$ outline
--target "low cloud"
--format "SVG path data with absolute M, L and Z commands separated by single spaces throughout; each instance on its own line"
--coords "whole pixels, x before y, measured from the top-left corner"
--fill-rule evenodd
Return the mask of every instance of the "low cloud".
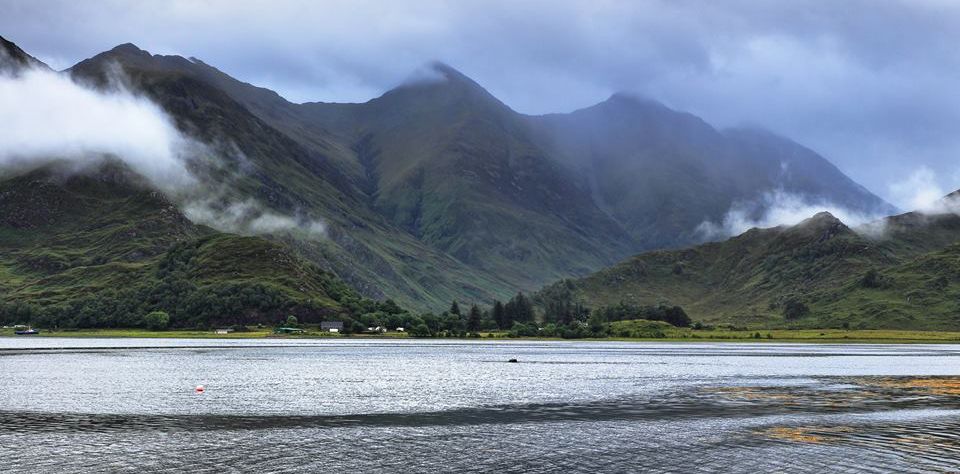
M 443 70 L 445 66 L 440 63 L 432 62 L 418 67 L 401 82 L 401 86 L 415 86 L 437 84 L 443 83 L 447 81 L 447 77 Z
M 210 200 L 198 200 L 188 203 L 183 209 L 186 216 L 194 222 L 208 225 L 217 229 L 229 232 L 248 235 L 264 235 L 284 233 L 291 233 L 308 239 L 318 239 L 326 237 L 326 226 L 322 220 L 309 218 L 305 216 L 295 217 L 277 213 L 264 207 L 253 199 L 223 203 Z
M 906 204 L 910 210 L 926 213 L 935 213 L 950 212 L 943 208 L 947 203 L 943 199 L 947 192 L 938 185 L 936 175 L 933 170 L 926 166 L 922 166 L 909 175 L 908 179 L 888 185 L 891 195 L 897 200 Z
M 911 212 L 920 217 L 920 222 L 927 222 L 927 217 L 936 215 L 951 214 L 960 215 L 960 195 L 956 194 L 946 195 L 946 191 L 938 185 L 938 178 L 935 172 L 928 167 L 921 166 L 908 175 L 904 180 L 890 184 L 889 189 L 891 196 L 903 203 Z M 879 219 L 872 222 L 864 223 L 855 229 L 858 233 L 873 238 L 883 238 L 889 236 L 888 231 L 897 228 L 896 222 L 889 219 Z
M 17 75 L 0 75 L 0 115 L 5 119 L 0 131 L 0 171 L 38 167 L 55 161 L 71 163 L 79 168 L 95 165 L 105 158 L 120 159 L 159 189 L 171 193 L 193 185 L 195 180 L 186 168 L 186 158 L 201 146 L 181 134 L 162 110 L 150 101 L 122 88 L 99 91 L 77 84 L 66 75 L 34 68 Z
M 199 142 L 180 132 L 162 108 L 129 88 L 121 70 L 117 67 L 111 74 L 111 87 L 102 91 L 77 83 L 65 74 L 33 67 L 13 74 L 0 74 L 0 117 L 5 118 L 0 130 L 0 177 L 56 164 L 58 169 L 76 172 L 95 168 L 109 159 L 122 162 L 180 205 L 186 216 L 195 222 L 228 232 L 262 235 L 291 232 L 305 238 L 315 239 L 324 237 L 326 229 L 322 220 L 284 214 L 267 208 L 255 200 L 227 199 L 230 178 L 213 188 L 190 169 L 215 169 L 225 173 L 224 154 L 245 168 L 253 166 L 235 145 L 210 146 Z
M 767 228 L 785 225 L 795 225 L 820 212 L 828 212 L 850 227 L 857 226 L 874 221 L 880 216 L 854 211 L 823 200 L 812 199 L 801 195 L 791 193 L 778 189 L 764 194 L 756 200 L 741 201 L 733 204 L 720 222 L 704 221 L 695 229 L 706 240 L 717 240 L 739 235 L 752 228 Z

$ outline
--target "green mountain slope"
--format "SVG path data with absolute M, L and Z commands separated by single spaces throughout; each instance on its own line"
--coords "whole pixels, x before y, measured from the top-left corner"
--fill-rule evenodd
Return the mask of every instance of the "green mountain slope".
M 542 290 L 541 296 L 571 292 L 575 299 L 593 308 L 624 302 L 645 305 L 664 303 L 682 306 L 695 320 L 753 327 L 834 327 L 924 329 L 960 329 L 960 217 L 954 214 L 924 215 L 913 213 L 895 216 L 855 231 L 825 212 L 795 226 L 752 230 L 723 242 L 711 243 L 680 250 L 644 253 L 582 279 L 561 281 Z
M 339 279 L 293 254 L 283 246 L 261 238 L 225 234 L 191 223 L 173 204 L 121 165 L 109 164 L 97 170 L 67 175 L 55 166 L 0 180 L 0 318 L 5 323 L 31 322 L 42 326 L 134 326 L 151 310 L 169 311 L 172 325 L 184 327 L 258 322 L 275 323 L 291 313 L 311 322 L 350 311 L 362 299 Z
M 258 90 L 219 75 L 206 65 L 179 57 L 151 55 L 131 45 L 124 45 L 78 64 L 69 70 L 73 76 L 101 87 L 108 86 L 117 63 L 137 90 L 144 91 L 174 117 L 182 130 L 212 146 L 215 164 L 206 179 L 221 182 L 218 199 L 224 202 L 254 199 L 276 212 L 325 222 L 327 239 L 305 239 L 276 234 L 274 238 L 287 240 L 297 252 L 331 271 L 368 296 L 381 299 L 391 297 L 408 306 L 420 308 L 440 308 L 454 298 L 481 300 L 509 291 L 510 285 L 425 244 L 381 216 L 370 206 L 364 183 L 349 166 L 343 150 L 334 146 L 326 147 L 297 135 L 292 138 L 252 113 L 248 107 L 226 92 Z M 202 175 L 206 163 L 202 162 L 195 165 Z M 322 132 L 312 131 L 311 138 L 321 136 Z
M 437 76 L 434 80 L 403 85 L 367 103 L 332 107 L 327 104 L 306 104 L 312 120 L 353 139 L 360 160 L 369 171 L 374 206 L 379 212 L 423 241 L 442 250 L 467 263 L 507 279 L 516 287 L 529 287 L 537 282 L 566 275 L 583 274 L 627 254 L 633 243 L 626 233 L 595 205 L 586 185 L 532 142 L 523 119 L 474 82 L 446 65 L 434 64 L 430 66 Z
M 812 296 L 816 299 L 815 312 L 806 325 L 835 326 L 838 321 L 845 321 L 849 327 L 860 328 L 923 329 L 954 330 L 960 327 L 960 245 L 952 244 L 941 250 L 923 254 L 898 265 L 878 266 L 872 279 L 865 280 L 865 276 L 838 282 L 837 287 L 828 289 Z

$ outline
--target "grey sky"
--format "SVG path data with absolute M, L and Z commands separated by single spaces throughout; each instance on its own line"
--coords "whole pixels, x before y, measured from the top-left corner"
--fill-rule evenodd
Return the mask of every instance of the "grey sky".
M 737 1 L 565 1 L 262 1 L 215 0 L 173 1 L 91 0 L 85 1 L 0 0 L 0 34 L 59 69 L 121 43 L 132 42 L 151 52 L 195 56 L 243 80 L 274 89 L 292 101 L 366 101 L 400 82 L 412 71 L 429 60 L 445 61 L 473 78 L 513 108 L 526 113 L 568 111 L 601 101 L 615 91 L 632 91 L 697 114 L 718 126 L 753 124 L 784 134 L 824 154 L 857 181 L 901 207 L 911 207 L 915 192 L 947 192 L 960 187 L 960 94 L 954 92 L 960 82 L 960 2 L 911 0 Z

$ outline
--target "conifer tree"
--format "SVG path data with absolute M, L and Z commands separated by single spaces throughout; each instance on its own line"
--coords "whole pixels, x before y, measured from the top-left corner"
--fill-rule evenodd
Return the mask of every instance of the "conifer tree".
M 475 332 L 479 331 L 481 325 L 482 319 L 482 313 L 479 307 L 474 304 L 470 309 L 468 316 L 466 325 L 467 331 L 471 332 Z
M 499 300 L 495 300 L 493 306 L 491 313 L 492 313 L 492 318 L 496 323 L 498 328 L 503 329 L 508 329 L 512 326 L 512 322 L 508 319 L 504 305 Z

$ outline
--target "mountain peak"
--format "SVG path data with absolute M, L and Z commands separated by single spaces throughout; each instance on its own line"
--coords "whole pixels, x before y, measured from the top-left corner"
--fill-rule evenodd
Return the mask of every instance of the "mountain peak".
M 465 104 L 482 105 L 499 109 L 509 109 L 479 84 L 448 64 L 438 61 L 431 61 L 414 70 L 401 84 L 373 101 L 390 100 L 410 100 L 420 103 L 430 103 L 446 107 L 455 104 L 461 106 Z
M 822 211 L 818 212 L 804 222 L 824 222 L 833 224 L 834 223 L 840 223 L 841 221 L 828 211 Z
M 30 67 L 37 67 L 49 69 L 47 65 L 27 53 L 14 43 L 0 36 L 0 72 L 9 72 L 16 74 L 22 69 Z
M 82 77 L 93 80 L 97 84 L 105 83 L 113 64 L 117 63 L 125 70 L 137 69 L 155 71 L 178 71 L 182 72 L 185 66 L 192 63 L 183 57 L 174 55 L 169 56 L 159 55 L 154 55 L 132 43 L 125 43 L 116 46 L 107 51 L 102 52 L 90 58 L 82 60 L 67 70 L 75 77 Z
M 625 91 L 619 91 L 614 93 L 605 101 L 610 102 L 640 102 L 644 99 L 639 95 L 631 92 Z
M 643 96 L 639 94 L 627 91 L 621 91 L 613 93 L 607 100 L 601 103 L 603 104 L 625 106 L 652 106 L 658 108 L 667 109 L 667 107 L 660 102 Z
M 441 61 L 431 61 L 415 69 L 403 82 L 400 87 L 433 86 L 439 85 L 456 86 L 482 90 L 481 86 L 467 76 L 451 66 Z
M 92 57 L 79 62 L 68 70 L 73 74 L 90 75 L 97 76 L 103 74 L 104 63 L 109 63 L 118 62 L 124 65 L 135 64 L 148 64 L 155 57 L 148 52 L 141 49 L 132 43 L 125 43 L 116 46 L 110 50 L 102 52 Z
M 663 103 L 637 93 L 626 91 L 612 93 L 606 100 L 578 111 L 589 111 L 620 115 L 624 117 L 635 117 L 639 116 L 654 117 L 661 119 L 693 118 L 695 122 L 705 124 L 702 120 L 697 117 L 687 113 L 671 109 Z
M 150 55 L 150 53 L 140 48 L 134 44 L 129 42 L 127 43 L 121 44 L 113 48 L 109 52 L 111 53 L 129 55 Z
M 819 243 L 829 239 L 850 229 L 839 219 L 827 211 L 822 211 L 809 218 L 802 221 L 790 229 L 791 234 L 802 235 L 815 238 Z
M 430 69 L 445 76 L 449 79 L 457 79 L 459 78 L 468 79 L 465 75 L 448 64 L 441 61 L 435 61 L 428 62 L 426 66 Z

